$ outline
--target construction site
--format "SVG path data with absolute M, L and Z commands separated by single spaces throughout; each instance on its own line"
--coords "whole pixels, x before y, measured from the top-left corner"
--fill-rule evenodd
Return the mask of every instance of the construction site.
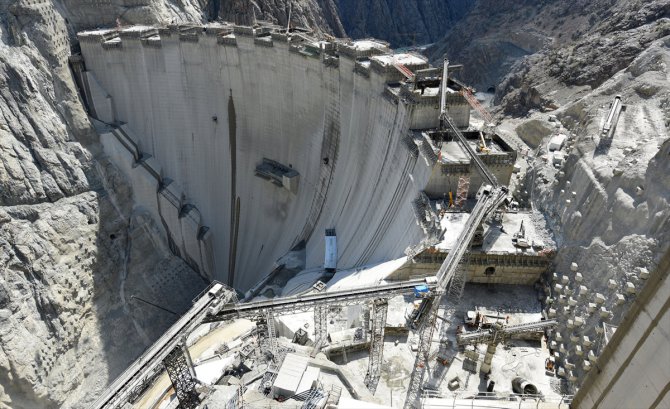
M 592 290 L 580 260 L 569 260 L 569 270 L 557 270 L 555 256 L 560 244 L 549 221 L 532 204 L 532 185 L 542 178 L 530 163 L 541 156 L 558 181 L 578 137 L 547 117 L 553 132 L 535 147 L 500 131 L 472 88 L 449 75 L 455 70 L 468 70 L 444 58 L 442 66 L 431 66 L 420 53 L 395 53 L 386 42 L 372 39 L 341 40 L 266 23 L 247 26 L 214 23 L 206 25 L 137 26 L 79 32 L 81 54 L 69 58 L 81 97 L 98 131 L 105 154 L 130 182 L 135 205 L 150 216 L 172 251 L 209 284 L 187 311 L 95 399 L 92 408 L 211 409 L 256 408 L 569 408 L 582 380 L 598 363 L 599 356 L 617 329 L 624 307 L 637 298 L 651 272 L 639 267 L 622 280 L 609 279 L 607 296 Z M 601 144 L 610 144 L 625 103 L 616 95 L 603 111 Z M 583 193 L 568 183 L 560 192 L 567 207 Z

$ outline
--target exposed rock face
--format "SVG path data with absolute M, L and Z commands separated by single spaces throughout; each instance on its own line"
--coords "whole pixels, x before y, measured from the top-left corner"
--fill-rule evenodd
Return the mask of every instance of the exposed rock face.
M 149 306 L 138 299 L 159 303 L 170 298 L 170 308 L 180 314 L 205 283 L 179 259 L 170 254 L 141 209 L 134 209 L 128 185 L 100 153 L 96 136 L 79 100 L 66 63 L 72 44 L 69 36 L 79 29 L 117 25 L 200 21 L 216 17 L 247 24 L 257 18 L 287 24 L 287 0 L 266 1 L 126 0 L 105 3 L 91 0 L 29 1 L 0 2 L 0 272 L 0 408 L 84 407 L 175 319 L 172 315 Z M 542 51 L 521 61 L 496 90 L 505 113 L 525 114 L 531 109 L 560 107 L 558 117 L 578 139 L 564 167 L 565 174 L 556 185 L 540 183 L 535 190 L 536 205 L 548 214 L 565 249 L 557 255 L 557 271 L 569 274 L 569 263 L 577 259 L 592 289 L 602 285 L 603 278 L 644 283 L 628 275 L 641 265 L 651 268 L 670 242 L 668 216 L 670 196 L 669 141 L 662 142 L 670 125 L 669 55 L 668 26 L 670 5 L 667 1 L 581 0 L 558 2 L 479 0 L 467 19 L 460 21 L 430 53 L 437 60 L 446 52 L 453 62 L 467 65 L 462 78 L 482 89 L 497 84 L 519 57 Z M 290 22 L 343 36 L 337 7 L 352 38 L 373 35 L 400 44 L 431 42 L 467 13 L 470 2 L 305 0 L 293 3 Z M 599 143 L 588 138 L 597 135 L 604 108 L 617 92 L 629 106 L 615 140 L 605 155 L 595 155 Z M 552 180 L 557 170 L 537 159 L 537 180 Z M 607 304 L 615 324 L 634 297 L 627 297 L 624 305 Z M 569 207 L 560 190 L 577 192 Z M 587 323 L 590 332 L 601 322 L 592 315 Z
M 452 63 L 461 63 L 465 66 L 459 77 L 482 91 L 494 86 L 507 74 L 514 63 L 522 57 L 539 51 L 550 39 L 551 32 L 547 32 L 548 25 L 541 23 L 538 16 L 547 8 L 559 2 L 538 2 L 530 0 L 509 1 L 478 0 L 468 14 L 430 48 L 426 51 L 431 60 L 438 62 L 446 55 Z M 567 5 L 572 2 L 560 2 Z
M 74 32 L 86 28 L 133 24 L 164 24 L 172 22 L 200 22 L 208 18 L 202 2 L 158 0 L 109 2 L 64 0 L 58 3 L 23 1 L 0 3 L 0 153 L 0 403 L 0 407 L 18 409 L 69 407 L 85 407 L 137 356 L 177 318 L 142 301 L 155 302 L 181 315 L 190 305 L 191 298 L 207 284 L 180 259 L 171 254 L 148 215 L 133 205 L 133 193 L 119 172 L 101 154 L 97 136 L 80 101 L 67 64 Z M 343 35 L 332 1 L 295 3 L 291 12 L 293 23 Z M 262 10 L 256 17 L 281 22 L 284 3 L 254 2 Z M 250 2 L 230 2 L 223 2 L 220 17 L 232 20 L 236 9 Z
M 566 359 L 573 364 L 582 362 L 590 349 L 597 355 L 603 349 L 602 337 L 597 332 L 604 324 L 617 326 L 636 297 L 628 290 L 629 282 L 639 292 L 646 282 L 640 275 L 641 269 L 653 271 L 664 253 L 670 249 L 670 143 L 668 128 L 670 102 L 670 36 L 651 43 L 627 68 L 620 71 L 594 89 L 571 101 L 576 96 L 569 91 L 554 93 L 560 108 L 554 112 L 562 127 L 555 130 L 571 136 L 565 162 L 558 167 L 553 165 L 552 153 L 546 151 L 546 143 L 540 144 L 526 183 L 534 181 L 532 201 L 547 217 L 554 230 L 559 246 L 555 269 L 558 276 L 567 275 L 571 282 L 558 292 L 549 279 L 547 287 L 551 305 L 558 313 L 560 337 L 552 338 L 567 347 L 558 364 L 563 365 Z M 609 104 L 618 93 L 626 106 L 612 139 L 602 136 L 601 129 L 609 110 Z M 525 126 L 538 129 L 538 121 L 547 126 L 556 124 L 546 121 L 547 114 L 535 113 Z M 594 303 L 596 293 L 601 293 L 605 298 L 595 311 L 589 311 L 587 303 Z M 574 261 L 583 277 L 581 284 L 575 280 L 576 272 L 569 268 Z M 586 373 L 580 363 L 573 371 L 578 380 Z M 584 348 L 582 336 L 588 336 L 594 345 Z M 585 321 L 580 327 L 570 327 L 578 316 Z M 577 305 L 569 306 L 570 297 L 577 300 Z M 576 345 L 582 348 L 583 356 L 577 354 Z M 585 287 L 585 292 L 580 291 L 580 285 Z M 577 335 L 578 342 L 570 341 Z
M 412 45 L 418 45 L 430 43 L 442 37 L 452 26 L 466 15 L 474 3 L 467 0 L 448 1 L 430 0 L 404 1 L 396 0 L 337 0 L 342 22 L 348 35 L 353 38 L 373 37 L 389 41 L 393 47 Z
M 99 27 L 112 27 L 118 25 L 148 24 L 163 23 L 161 24 L 184 22 L 199 22 L 203 21 L 202 3 L 197 0 L 124 0 L 112 2 L 103 2 L 92 0 L 62 0 L 63 6 L 60 11 L 76 31 L 84 29 Z
M 215 16 L 221 19 L 243 25 L 252 25 L 258 20 L 270 21 L 286 27 L 290 15 L 291 27 L 307 27 L 319 32 L 329 33 L 339 37 L 345 37 L 345 31 L 341 23 L 334 0 L 283 0 L 250 2 L 245 0 L 214 0 L 209 3 L 210 7 L 208 13 L 210 20 Z
M 17 409 L 30 408 L 84 407 L 177 317 L 143 303 L 139 298 L 159 304 L 170 298 L 169 308 L 179 315 L 189 307 L 191 298 L 205 285 L 180 259 L 170 254 L 141 209 L 133 209 L 132 193 L 114 168 L 100 155 L 96 135 L 79 100 L 67 63 L 70 45 L 65 15 L 71 23 L 86 25 L 111 24 L 116 14 L 101 13 L 93 4 L 66 4 L 67 10 L 59 4 L 22 1 L 0 4 L 0 17 L 3 23 L 0 43 L 0 278 L 0 407 Z M 132 6 L 132 21 L 151 22 L 168 15 L 148 5 L 146 11 Z
M 562 2 L 506 1 L 479 0 L 471 12 L 428 51 L 430 58 L 436 62 L 446 53 L 452 62 L 465 64 L 465 69 L 461 75 L 462 79 L 482 90 L 495 87 L 497 95 L 496 103 L 502 104 L 508 114 L 524 114 L 528 109 L 552 105 L 551 98 L 545 96 L 561 84 L 597 86 L 621 69 L 625 67 L 653 41 L 668 34 L 668 22 L 664 18 L 670 17 L 670 6 L 667 1 L 600 0 L 596 1 L 576 0 Z
M 591 2 L 583 7 L 590 13 L 589 23 L 576 28 L 569 40 L 554 38 L 553 45 L 519 62 L 496 89 L 496 103 L 500 104 L 506 113 L 519 115 L 525 113 L 530 109 L 554 109 L 557 103 L 550 95 L 553 91 L 566 85 L 577 86 L 584 86 L 587 90 L 598 86 L 610 78 L 613 74 L 626 67 L 654 41 L 670 34 L 670 4 L 666 1 L 638 2 L 632 1 L 617 1 L 607 5 Z M 557 22 L 572 20 L 573 16 L 571 12 Z

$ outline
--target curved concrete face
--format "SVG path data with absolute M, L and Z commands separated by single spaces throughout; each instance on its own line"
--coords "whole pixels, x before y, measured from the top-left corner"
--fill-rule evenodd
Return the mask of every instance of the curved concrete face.
M 150 208 L 171 238 L 173 249 L 209 276 L 245 290 L 270 273 L 276 260 L 304 240 L 306 248 L 306 268 L 317 267 L 324 263 L 324 233 L 327 228 L 336 228 L 338 244 L 338 268 L 348 268 L 402 256 L 407 246 L 416 244 L 425 236 L 416 221 L 411 204 L 428 180 L 432 169 L 410 152 L 401 139 L 408 133 L 414 108 L 387 95 L 386 82 L 398 73 L 395 69 L 356 71 L 354 57 L 327 57 L 317 48 L 291 45 L 280 36 L 256 38 L 246 31 L 224 36 L 199 29 L 186 35 L 173 28 L 149 32 L 131 29 L 112 40 L 102 32 L 79 34 L 89 79 L 84 91 L 90 93 L 98 118 L 124 124 L 123 131 L 103 144 L 108 155 L 129 163 L 120 166 L 133 181 L 136 204 Z M 160 176 L 166 186 L 157 196 L 158 182 L 143 182 L 133 173 L 142 167 L 128 165 L 141 156 L 144 168 Z M 256 169 L 266 158 L 275 162 L 275 173 L 280 175 L 277 184 L 256 175 Z M 124 137 L 137 145 L 138 154 L 120 153 L 117 146 Z

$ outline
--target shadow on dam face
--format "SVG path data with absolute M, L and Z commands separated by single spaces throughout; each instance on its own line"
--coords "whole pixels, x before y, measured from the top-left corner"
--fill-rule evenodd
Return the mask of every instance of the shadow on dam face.
M 366 76 L 355 70 L 355 59 L 341 54 L 336 64 L 327 62 L 323 54 L 302 52 L 285 40 L 266 41 L 241 33 L 223 40 L 202 30 L 185 35 L 166 28 L 147 38 L 128 29 L 113 41 L 96 33 L 79 35 L 87 70 L 88 99 L 101 119 L 121 125 L 112 133 L 100 135 L 106 153 L 132 183 L 135 204 L 147 209 L 156 220 L 164 219 L 165 236 L 173 237 L 175 251 L 203 276 L 229 283 L 241 290 L 248 289 L 272 271 L 276 261 L 297 244 L 304 241 L 304 268 L 319 268 L 324 264 L 325 228 L 335 228 L 338 236 L 338 268 L 350 268 L 401 257 L 408 246 L 417 244 L 425 236 L 417 222 L 411 204 L 426 184 L 432 169 L 401 141 L 409 131 L 414 108 L 385 95 L 388 74 L 371 70 Z
M 230 286 L 234 286 L 236 251 L 239 228 L 240 203 L 240 199 L 237 195 L 236 186 L 236 136 L 237 128 L 234 102 L 231 88 L 228 104 L 229 146 L 230 155 L 231 195 L 231 206 L 230 204 L 231 211 L 230 218 L 231 222 L 230 231 L 229 254 L 228 258 L 229 264 L 227 281 Z

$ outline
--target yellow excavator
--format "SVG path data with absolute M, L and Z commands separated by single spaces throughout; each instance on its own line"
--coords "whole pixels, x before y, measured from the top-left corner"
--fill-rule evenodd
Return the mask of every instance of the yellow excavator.
M 484 136 L 483 132 L 480 131 L 479 133 L 480 139 L 479 145 L 477 150 L 479 151 L 477 152 L 487 153 L 487 154 L 491 152 L 491 150 L 487 145 Z

